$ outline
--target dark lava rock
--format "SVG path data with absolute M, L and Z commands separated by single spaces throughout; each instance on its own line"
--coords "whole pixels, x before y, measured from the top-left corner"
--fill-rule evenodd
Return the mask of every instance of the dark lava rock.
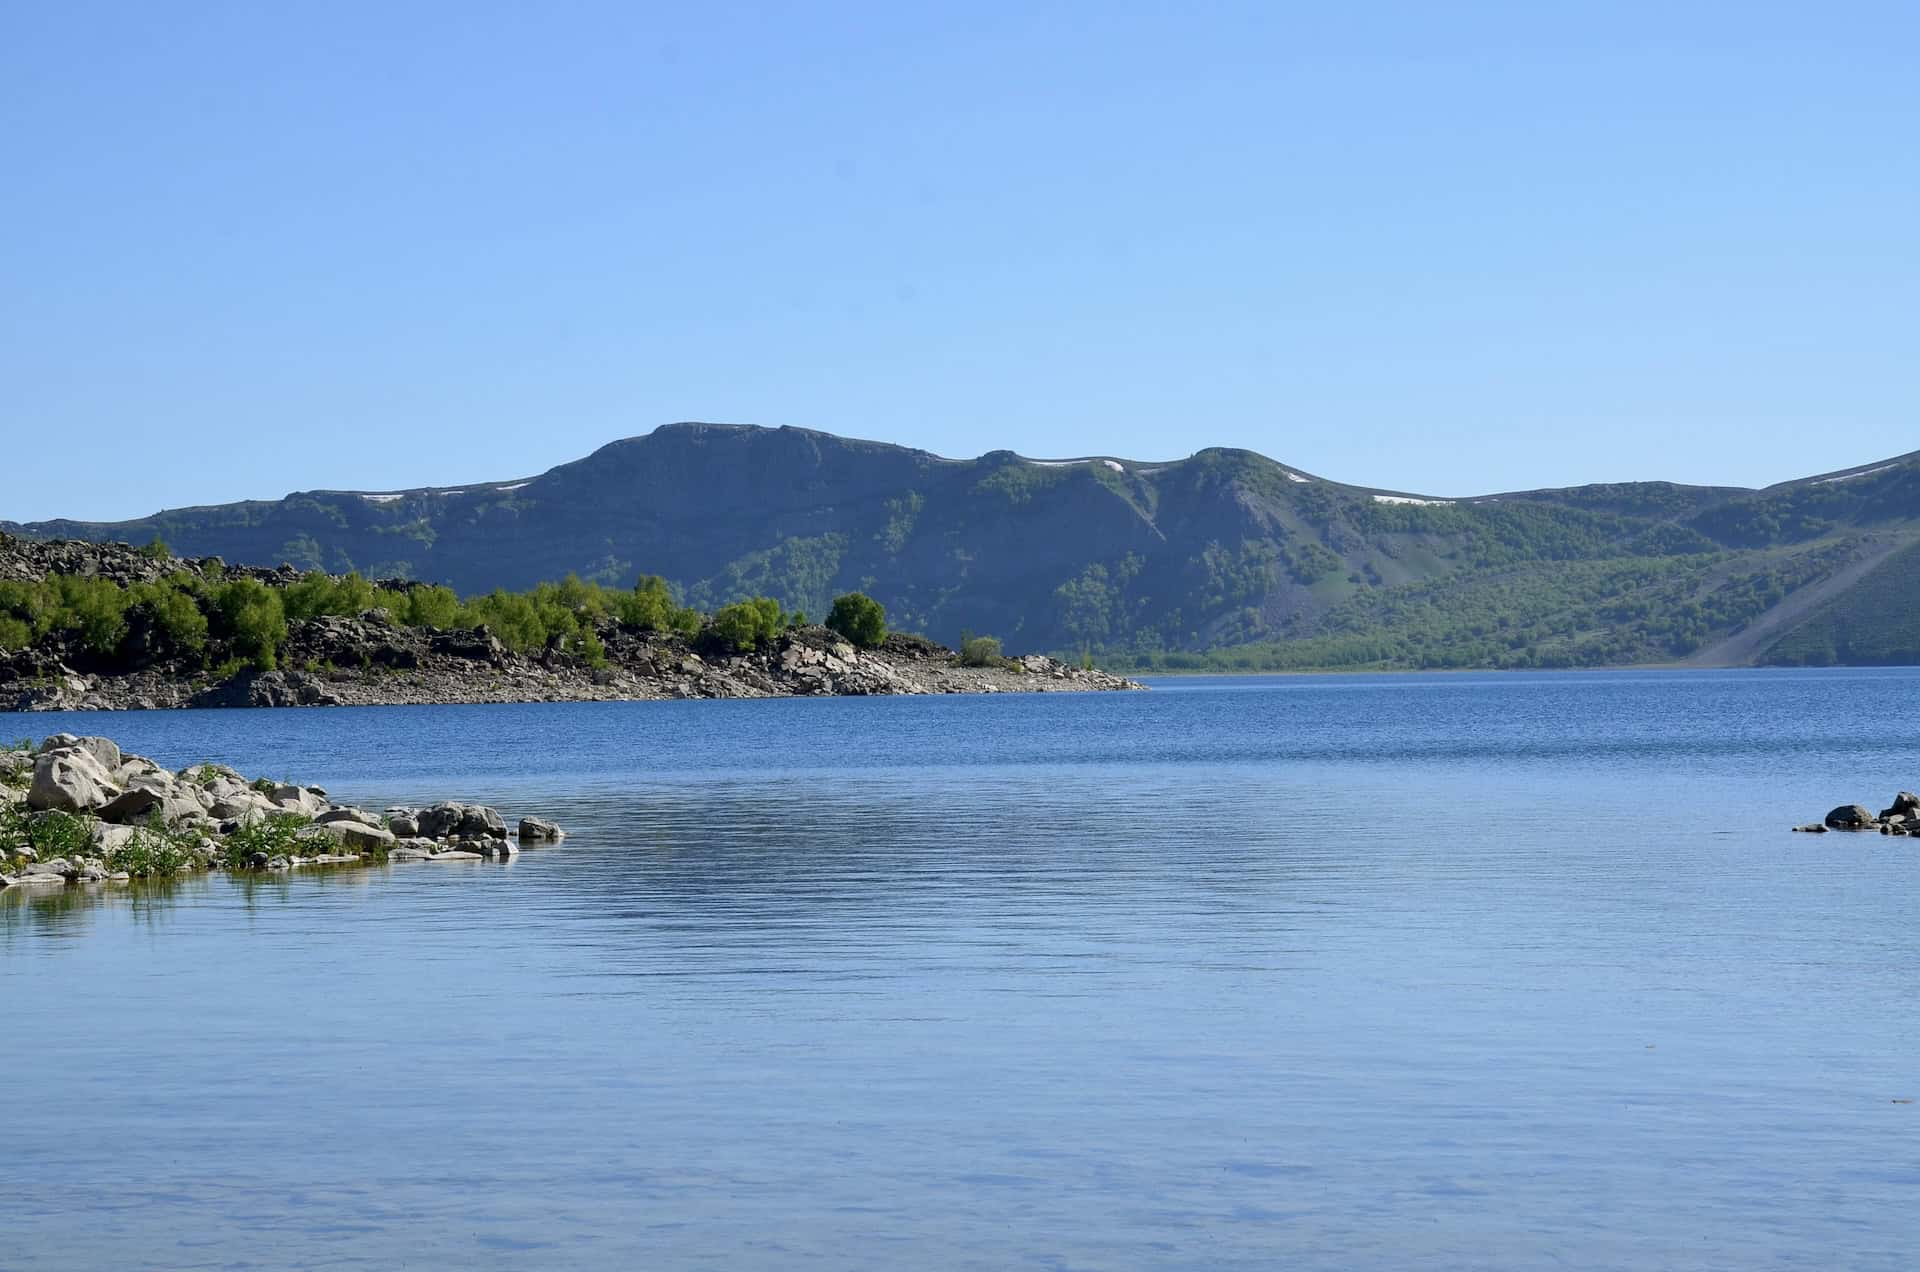
M 1875 824 L 1875 818 L 1872 812 L 1858 804 L 1838 807 L 1829 812 L 1824 819 L 1826 827 L 1837 830 L 1862 830 L 1872 828 Z

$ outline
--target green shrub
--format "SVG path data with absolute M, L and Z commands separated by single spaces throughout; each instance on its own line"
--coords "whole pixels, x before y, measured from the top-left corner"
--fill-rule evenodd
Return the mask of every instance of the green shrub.
M 522 653 L 545 647 L 548 633 L 538 611 L 529 597 L 497 589 L 491 593 L 471 600 L 463 607 L 459 625 L 469 627 L 485 626 L 510 649 Z
M 325 615 L 353 617 L 375 607 L 377 590 L 355 571 L 337 580 L 314 570 L 281 591 L 281 598 L 285 619 L 298 621 Z
M 702 618 L 698 611 L 679 605 L 674 601 L 666 581 L 656 574 L 641 577 L 631 592 L 614 594 L 611 603 L 611 612 L 621 623 L 646 630 L 678 633 L 689 637 L 699 631 Z
M 776 637 L 783 628 L 784 615 L 778 601 L 766 596 L 722 607 L 715 612 L 710 623 L 710 629 L 716 639 L 736 652 L 747 652 Z
M 574 640 L 572 652 L 579 656 L 591 667 L 600 668 L 607 666 L 609 661 L 604 644 L 591 627 L 583 627 Z
M 94 817 L 57 811 L 31 813 L 21 806 L 0 801 L 0 857 L 17 856 L 24 849 L 32 849 L 36 860 L 45 861 L 59 857 L 69 858 L 93 852 Z
M 25 643 L 30 643 L 53 629 L 60 609 L 52 587 L 43 582 L 0 580 L 0 617 L 9 618 L 24 627 L 28 633 Z
M 236 655 L 249 661 L 260 671 L 271 671 L 277 664 L 278 650 L 287 637 L 286 616 L 280 594 L 256 580 L 243 578 L 224 583 L 213 589 L 212 597 L 218 633 L 230 642 Z
M 391 607 L 397 622 L 404 626 L 446 629 L 458 626 L 461 607 L 459 598 L 451 589 L 443 586 L 422 584 L 409 587 Z
M 146 545 L 139 549 L 140 555 L 151 560 L 162 561 L 171 560 L 173 555 L 169 546 L 164 539 L 156 534 Z
M 269 857 L 291 855 L 296 844 L 298 831 L 310 822 L 306 817 L 289 813 L 279 813 L 242 825 L 226 837 L 219 849 L 220 858 L 229 870 L 248 869 L 253 854 L 263 852 Z
M 168 579 L 159 582 L 137 584 L 128 589 L 129 610 L 141 609 L 151 618 L 154 628 L 164 634 L 170 644 L 177 649 L 190 653 L 197 653 L 204 649 L 209 630 L 209 624 L 195 597 Z
M 1002 667 L 1006 662 L 999 639 L 989 636 L 976 636 L 963 639 L 958 659 L 959 665 L 973 668 Z
M 880 644 L 886 637 L 885 611 L 881 604 L 862 593 L 854 592 L 841 595 L 835 599 L 825 625 L 859 648 L 871 648 Z
M 181 867 L 195 862 L 199 855 L 199 832 L 187 830 L 170 831 L 156 813 L 122 845 L 107 852 L 104 858 L 107 868 L 112 871 L 123 871 L 134 877 L 163 877 L 177 873 Z
M 125 613 L 128 603 L 127 591 L 109 580 L 90 576 L 60 575 L 53 580 L 59 602 L 58 623 L 60 627 L 77 631 L 86 647 L 98 654 L 111 654 L 117 649 L 126 630 Z

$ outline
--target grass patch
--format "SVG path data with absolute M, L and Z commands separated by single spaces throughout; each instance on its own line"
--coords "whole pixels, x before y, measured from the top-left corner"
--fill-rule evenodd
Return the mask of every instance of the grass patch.
M 22 805 L 0 804 L 0 857 L 12 858 L 26 856 L 29 849 L 34 859 L 40 861 L 92 854 L 94 817 L 55 811 L 31 814 Z
M 310 823 L 310 818 L 296 814 L 280 813 L 243 825 L 227 836 L 218 849 L 219 858 L 228 870 L 247 870 L 255 853 L 265 853 L 268 858 L 292 855 L 299 830 Z
M 105 863 L 110 871 L 123 871 L 135 878 L 165 877 L 178 873 L 183 866 L 198 864 L 200 859 L 199 832 L 188 830 L 169 830 L 156 812 L 126 843 L 105 853 Z

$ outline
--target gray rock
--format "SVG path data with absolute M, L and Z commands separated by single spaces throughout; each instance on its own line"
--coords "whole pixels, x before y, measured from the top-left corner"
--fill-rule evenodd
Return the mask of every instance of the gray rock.
M 540 818 L 526 817 L 520 820 L 518 827 L 518 838 L 524 842 L 558 841 L 566 833 L 556 824 Z
M 464 835 L 497 839 L 506 839 L 507 831 L 503 818 L 494 808 L 486 806 L 469 806 L 462 820 L 459 833 Z
M 328 807 L 325 801 L 314 796 L 305 788 L 289 784 L 281 784 L 267 794 L 268 801 L 279 810 L 314 817 L 325 811 Z
M 1883 819 L 1899 817 L 1909 821 L 1920 820 L 1920 796 L 1912 792 L 1903 791 L 1897 794 L 1891 806 L 1880 813 Z
M 71 812 L 86 812 L 101 809 L 121 794 L 120 788 L 114 784 L 109 771 L 92 752 L 78 747 L 68 747 L 44 752 L 36 758 L 33 781 L 27 799 L 28 806 L 36 810 L 55 810 Z
M 1862 805 L 1839 806 L 1826 815 L 1824 822 L 1827 827 L 1838 830 L 1860 830 L 1872 828 L 1875 823 L 1874 814 Z
M 86 751 L 92 754 L 110 775 L 123 764 L 123 755 L 117 744 L 111 740 L 103 737 L 88 736 L 77 739 L 69 745 Z
M 145 757 L 134 755 L 123 755 L 121 763 L 114 768 L 115 780 L 124 786 L 130 786 L 140 779 L 162 779 L 170 783 L 174 780 L 174 776 L 155 762 Z
M 474 861 L 483 860 L 482 855 L 478 852 L 461 849 L 452 849 L 434 854 L 425 859 L 437 862 L 461 860 Z
M 1799 832 L 1821 834 L 1827 833 L 1828 829 L 1825 825 L 1817 823 L 1810 823 L 1797 826 L 1792 828 L 1795 832 Z
M 321 824 L 349 821 L 373 828 L 384 828 L 379 818 L 358 808 L 346 807 L 337 807 L 322 813 L 315 818 L 316 823 Z
M 407 838 L 415 837 L 421 832 L 416 818 L 410 812 L 403 812 L 389 815 L 388 828 L 397 836 Z
M 156 790 L 149 786 L 139 786 L 126 791 L 98 811 L 102 821 L 125 825 L 142 824 L 157 812 L 168 827 L 177 828 L 205 817 L 205 810 L 198 801 L 183 793 Z
M 258 792 L 242 791 L 219 797 L 212 801 L 208 810 L 215 819 L 224 822 L 231 821 L 244 823 L 258 821 L 273 813 L 282 811 Z
M 438 839 L 457 832 L 467 811 L 465 805 L 452 802 L 441 802 L 421 811 L 415 819 L 419 835 L 432 839 Z
M 358 851 L 389 849 L 395 845 L 397 839 L 390 830 L 377 826 L 370 826 L 351 820 L 336 820 L 301 829 L 299 836 L 302 840 L 328 839 L 337 844 Z
M 95 846 L 103 852 L 112 852 L 129 844 L 139 832 L 135 826 L 110 824 L 103 821 L 95 824 L 92 829 L 92 838 Z

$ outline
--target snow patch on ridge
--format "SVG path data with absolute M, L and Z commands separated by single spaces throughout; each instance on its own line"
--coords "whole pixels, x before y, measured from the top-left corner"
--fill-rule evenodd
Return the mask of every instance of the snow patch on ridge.
M 1842 482 L 1872 475 L 1899 467 L 1898 463 L 1891 463 L 1853 473 L 1819 479 L 1810 484 L 1826 484 Z
M 1375 494 L 1371 497 L 1376 503 L 1403 505 L 1422 506 L 1450 506 L 1456 501 L 1441 499 L 1427 499 L 1403 496 Z
M 404 493 L 369 493 L 360 495 L 367 502 L 377 504 L 384 504 L 399 500 L 405 497 Z

